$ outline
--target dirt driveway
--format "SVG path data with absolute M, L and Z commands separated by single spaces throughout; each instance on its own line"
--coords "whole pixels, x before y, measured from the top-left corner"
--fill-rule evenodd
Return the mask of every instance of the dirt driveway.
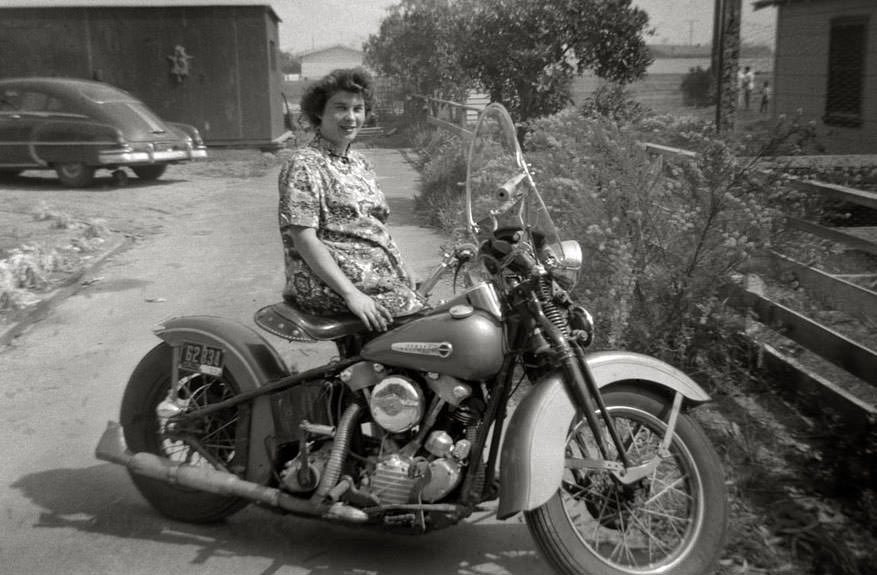
M 80 281 L 82 270 L 112 252 L 160 233 L 184 209 L 196 213 L 210 202 L 210 196 L 204 192 L 211 187 L 234 186 L 237 193 L 273 193 L 273 189 L 263 189 L 282 163 L 284 153 L 264 153 L 254 150 L 211 149 L 208 161 L 171 166 L 163 178 L 155 182 L 141 183 L 132 175 L 126 186 L 118 186 L 108 171 L 100 172 L 94 186 L 84 189 L 65 189 L 51 171 L 28 171 L 17 177 L 0 181 L 0 196 L 3 200 L 0 210 L 0 334 L 32 312 L 37 303 L 55 295 L 58 289 Z M 414 224 L 412 171 L 398 151 L 377 151 L 384 166 L 378 176 L 392 209 L 391 223 L 393 234 L 416 273 L 424 277 L 438 260 L 438 248 L 443 239 L 429 230 Z
M 859 573 L 855 563 L 864 565 L 873 549 L 872 539 L 833 502 L 806 490 L 820 464 L 805 439 L 813 430 L 792 420 L 785 406 L 773 399 L 769 390 L 752 389 L 744 396 L 718 396 L 715 403 L 700 409 L 700 416 L 723 455 L 732 496 L 731 537 L 718 572 L 722 575 L 753 573 Z M 128 187 L 117 187 L 108 175 L 86 190 L 63 189 L 50 173 L 28 172 L 14 180 L 0 183 L 0 250 L 39 245 L 58 252 L 61 264 L 52 281 L 74 278 L 76 269 L 101 255 L 120 238 L 145 248 L 172 232 L 182 238 L 174 249 L 189 249 L 198 241 L 223 241 L 222 229 L 203 229 L 203 213 L 221 210 L 213 204 L 214 190 L 232 191 L 236 194 L 273 194 L 272 175 L 279 165 L 279 158 L 250 151 L 215 151 L 208 162 L 172 167 L 158 183 L 140 184 L 133 177 Z M 143 332 L 119 334 L 131 356 L 121 363 L 132 363 L 141 348 L 148 350 L 150 321 L 162 314 L 154 305 L 189 309 L 199 305 L 210 306 L 210 313 L 247 320 L 254 309 L 240 309 L 240 304 L 223 300 L 230 282 L 239 281 L 230 274 L 216 273 L 226 284 L 209 277 L 197 285 L 204 298 L 158 304 L 142 303 L 170 298 L 167 286 L 138 284 L 109 268 L 106 281 L 89 277 L 85 298 L 99 299 L 112 290 L 139 290 L 123 308 L 138 306 L 143 310 Z M 382 160 L 378 174 L 392 207 L 392 230 L 405 255 L 422 276 L 437 261 L 442 238 L 416 225 L 411 208 L 412 183 L 398 152 L 376 151 Z M 86 495 L 95 481 L 106 481 L 104 468 L 91 468 L 73 474 L 83 493 L 67 494 L 77 505 L 47 489 L 46 471 L 31 473 L 41 507 L 61 509 L 52 521 L 65 521 L 97 544 L 107 522 L 122 547 L 130 526 L 121 524 L 116 511 L 93 507 Z M 248 299 L 263 301 L 279 291 L 281 257 L 272 214 L 265 211 L 266 201 L 257 213 L 222 213 L 221 225 L 239 228 L 253 225 L 254 218 L 272 231 L 259 240 L 277 252 L 276 261 L 263 262 L 245 279 Z M 514 525 L 479 540 L 509 550 L 527 548 L 513 561 L 503 554 L 496 561 L 505 567 L 491 572 L 536 573 L 545 567 L 535 556 L 522 526 Z M 75 450 L 85 444 L 90 449 L 100 425 L 77 413 L 73 423 L 58 419 L 56 436 L 78 429 L 61 455 L 40 465 L 54 469 L 64 465 L 78 469 L 86 458 Z M 57 339 L 57 348 L 66 350 L 72 324 L 83 320 L 76 309 L 47 323 L 44 337 Z M 10 377 L 21 391 L 6 388 L 4 398 L 11 410 L 17 400 L 29 407 L 46 398 L 24 397 L 42 388 L 37 380 Z M 94 393 L 88 412 L 113 413 L 118 403 L 105 390 Z M 160 261 L 167 252 L 146 249 L 162 277 L 195 272 Z M 36 361 L 22 349 L 5 360 L 23 369 Z M 71 371 L 86 374 L 97 365 L 96 356 L 84 355 Z M 9 425 L 32 442 L 39 426 L 16 422 Z M 32 503 L 12 500 L 13 516 L 30 518 Z M 272 551 L 282 544 L 287 523 L 276 523 Z M 231 260 L 248 257 L 245 247 L 229 244 L 227 251 Z M 473 552 L 470 566 L 456 565 L 456 572 L 483 572 L 471 566 L 484 558 Z M 51 477 L 48 485 L 68 485 L 71 477 Z M 113 480 L 114 490 L 128 483 L 118 473 Z M 114 341 L 106 341 L 107 353 L 120 354 Z M 90 516 L 81 527 L 69 517 Z M 157 521 L 149 527 L 162 534 L 164 525 Z M 260 516 L 247 516 L 243 519 L 260 525 Z M 59 417 L 70 411 L 66 404 L 57 408 Z M 56 382 L 47 380 L 43 387 L 55 390 Z M 41 419 L 53 420 L 44 416 L 51 407 L 42 406 Z M 194 537 L 214 536 L 212 532 L 197 532 Z M 118 497 L 137 500 L 127 491 Z M 443 543 L 459 545 L 454 536 Z M 71 370 L 71 364 L 64 364 L 63 374 Z M 6 462 L 11 477 L 15 467 Z M 51 285 L 39 295 L 51 293 Z M 164 536 L 154 539 L 165 545 Z M 124 323 L 117 315 L 113 322 Z

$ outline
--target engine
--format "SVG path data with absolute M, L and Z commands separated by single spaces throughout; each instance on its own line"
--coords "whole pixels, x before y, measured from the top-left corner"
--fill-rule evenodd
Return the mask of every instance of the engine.
M 350 497 L 370 500 L 371 504 L 396 505 L 437 502 L 449 495 L 460 484 L 469 462 L 470 449 L 483 413 L 483 401 L 468 383 L 446 375 L 405 371 L 391 372 L 381 365 L 363 362 L 345 370 L 339 378 L 347 388 L 363 392 L 368 412 L 359 418 L 361 439 L 357 444 L 357 470 L 351 478 Z M 288 491 L 301 494 L 313 491 L 326 471 L 333 448 L 333 439 L 308 443 L 310 451 L 289 461 L 281 475 L 282 482 Z M 305 430 L 337 439 L 333 427 L 305 424 Z
M 418 501 L 429 502 L 439 501 L 451 492 L 460 483 L 470 450 L 471 440 L 465 437 L 466 426 L 454 413 L 467 411 L 460 406 L 473 393 L 469 385 L 449 376 L 430 374 L 426 377 L 427 393 L 413 377 L 402 375 L 388 375 L 373 387 L 369 396 L 369 407 L 372 419 L 384 436 L 373 474 L 366 481 L 371 492 L 382 504 L 404 504 Z M 448 412 L 441 421 L 448 429 L 440 429 L 436 424 L 443 409 Z M 427 406 L 427 396 L 432 399 Z M 406 432 L 414 437 L 406 437 Z

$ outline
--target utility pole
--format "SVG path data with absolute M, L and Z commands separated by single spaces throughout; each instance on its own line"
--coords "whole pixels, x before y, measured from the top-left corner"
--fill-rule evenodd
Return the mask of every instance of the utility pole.
M 715 0 L 712 54 L 712 68 L 715 85 L 716 103 L 715 125 L 717 133 L 733 130 L 736 116 L 738 93 L 738 75 L 740 44 L 740 29 L 742 10 L 742 0 Z

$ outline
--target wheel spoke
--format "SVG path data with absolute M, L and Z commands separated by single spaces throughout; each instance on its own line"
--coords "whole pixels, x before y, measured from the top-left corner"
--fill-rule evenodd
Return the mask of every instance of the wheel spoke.
M 568 519 L 584 545 L 611 565 L 625 568 L 659 564 L 682 552 L 689 540 L 697 502 L 690 473 L 691 462 L 679 452 L 669 457 L 663 458 L 659 466 L 640 482 L 632 485 L 623 485 L 605 471 L 569 468 L 562 484 L 562 498 Z M 612 414 L 625 453 L 634 465 L 650 460 L 658 453 L 665 430 L 664 422 L 650 414 L 625 412 Z M 594 443 L 579 422 L 568 438 L 566 457 L 585 457 L 595 452 Z

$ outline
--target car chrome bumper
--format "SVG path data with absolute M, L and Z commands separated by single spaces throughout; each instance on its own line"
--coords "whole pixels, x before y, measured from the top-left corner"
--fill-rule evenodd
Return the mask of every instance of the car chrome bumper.
M 134 165 L 143 164 L 166 163 L 204 159 L 208 156 L 206 149 L 194 149 L 192 150 L 175 150 L 142 152 L 140 151 L 112 151 L 100 152 L 98 162 L 102 165 Z

